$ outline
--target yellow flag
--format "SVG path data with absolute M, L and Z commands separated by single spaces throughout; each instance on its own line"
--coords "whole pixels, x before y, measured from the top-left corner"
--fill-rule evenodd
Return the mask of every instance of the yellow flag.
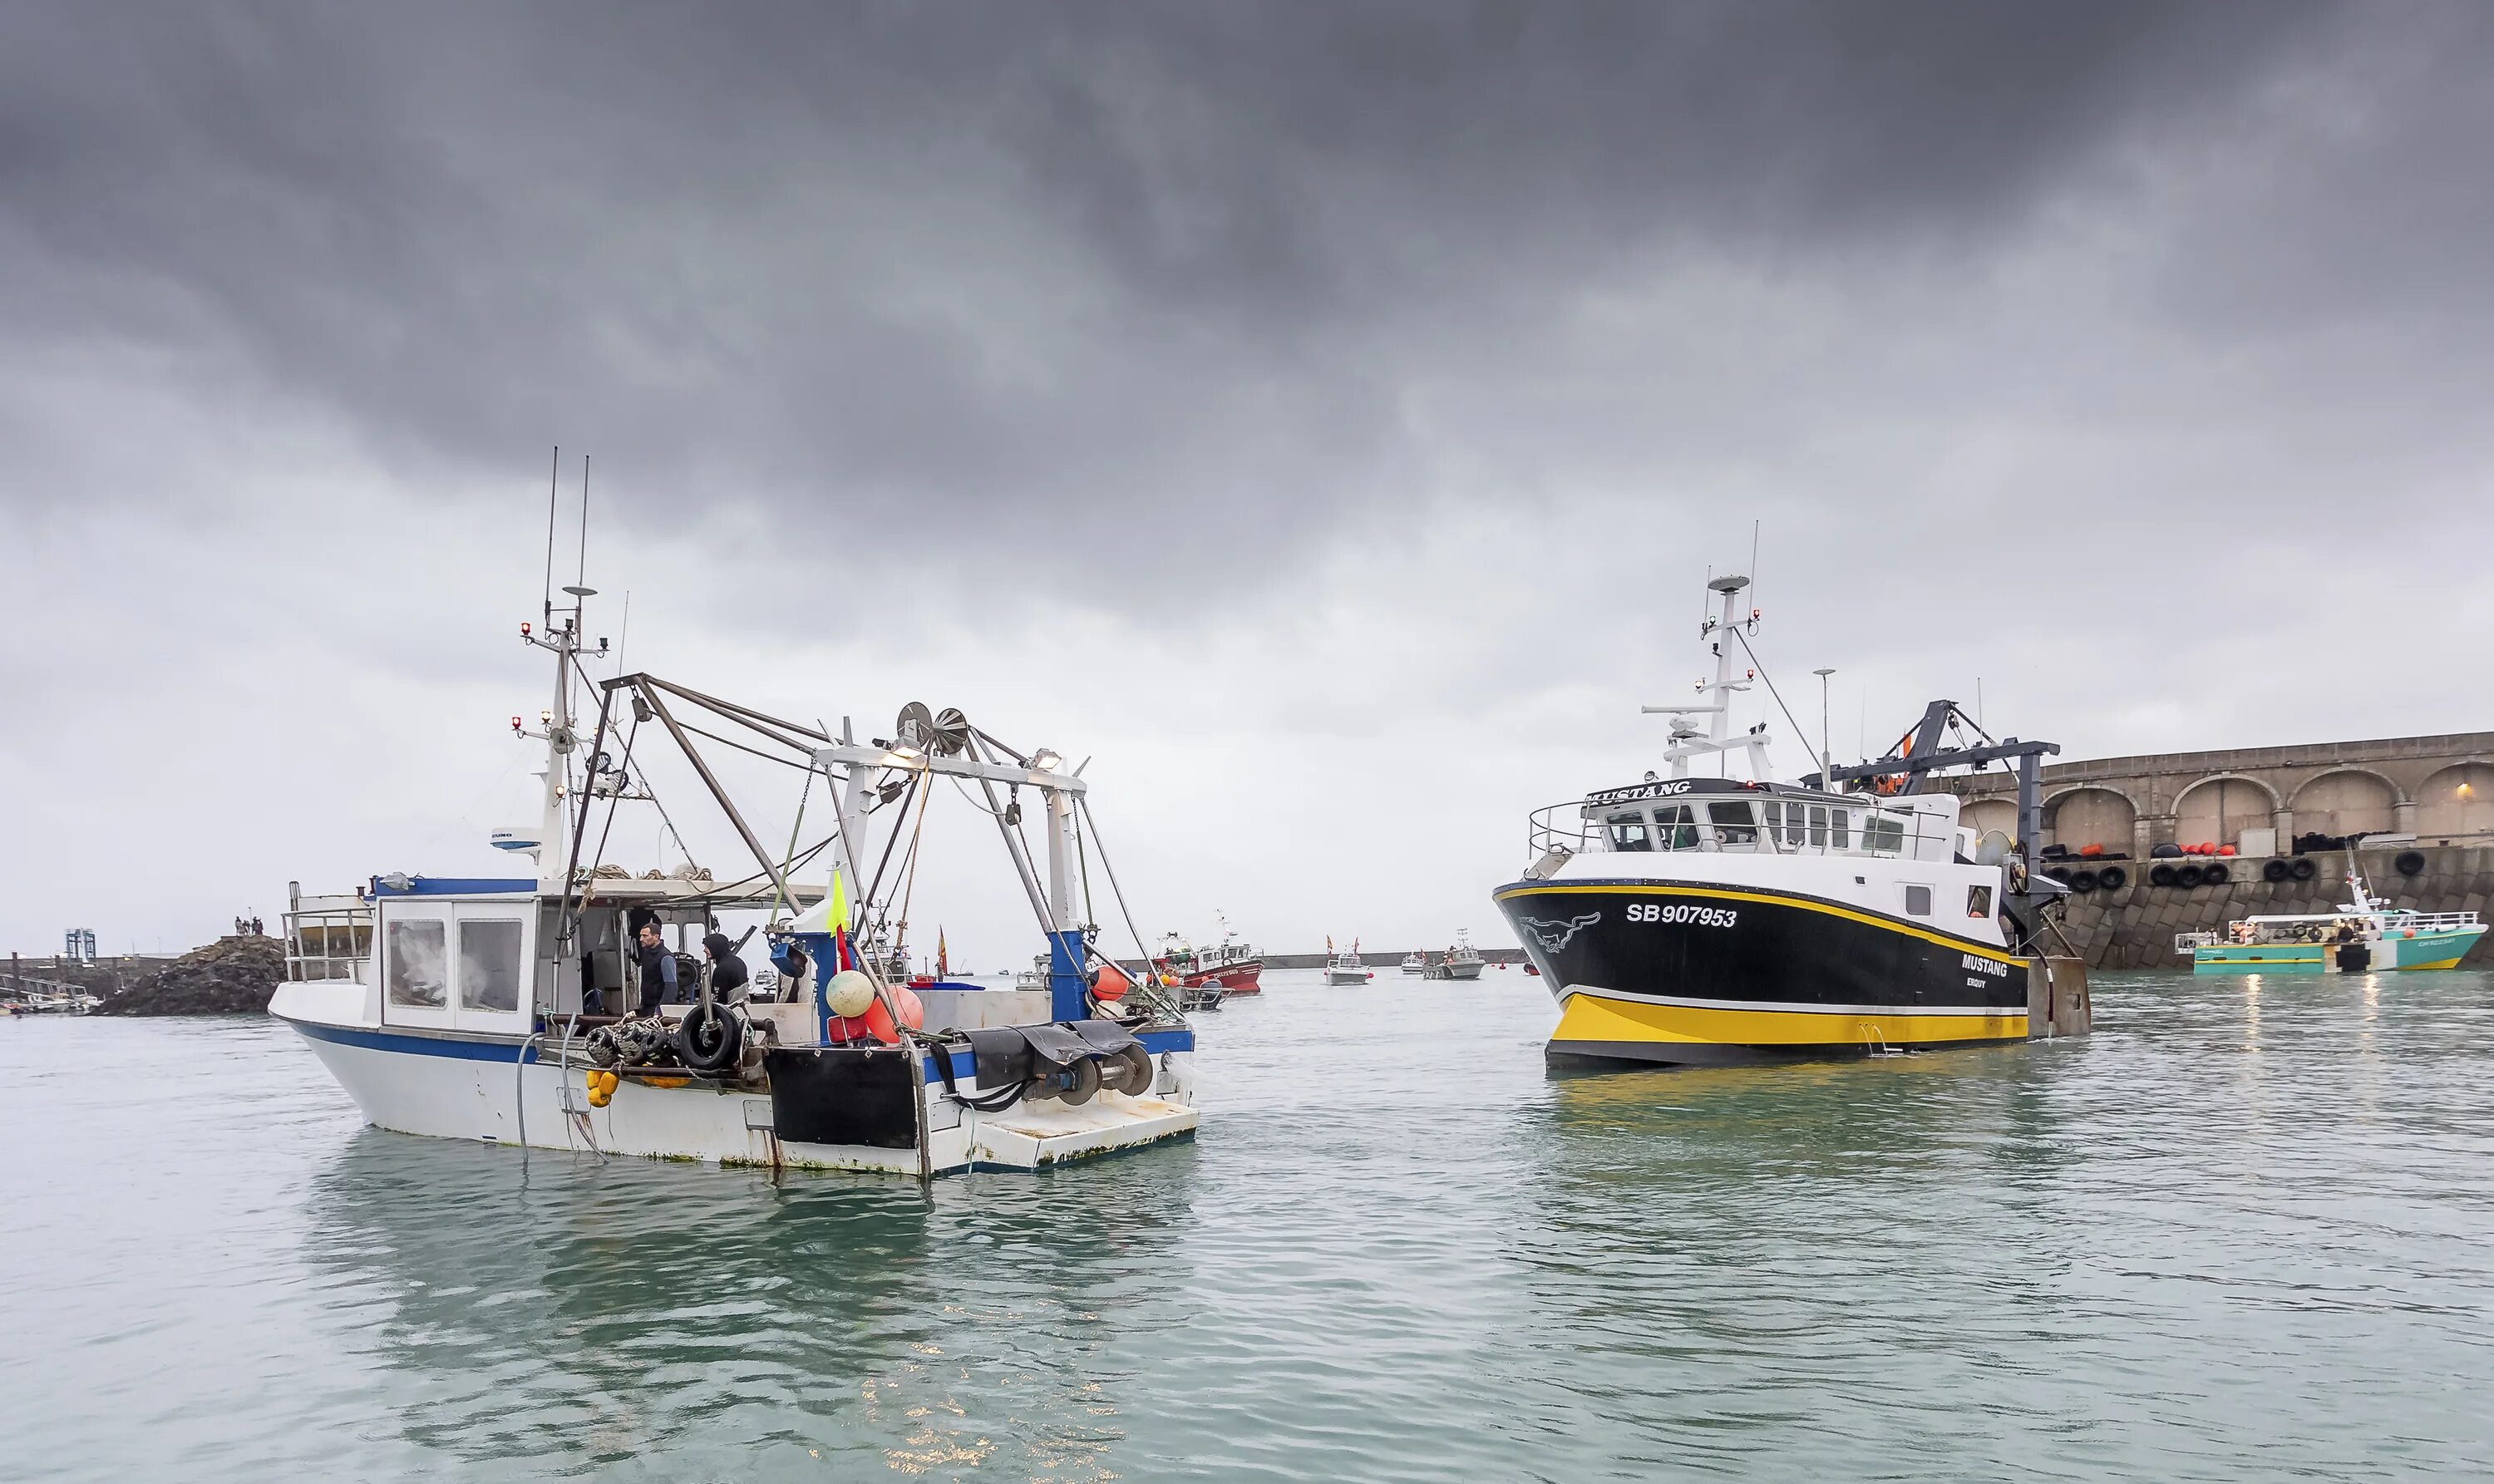
M 836 863 L 833 868 L 831 882 L 832 905 L 829 925 L 835 930 L 845 930 L 849 925 L 849 911 L 844 880 Z

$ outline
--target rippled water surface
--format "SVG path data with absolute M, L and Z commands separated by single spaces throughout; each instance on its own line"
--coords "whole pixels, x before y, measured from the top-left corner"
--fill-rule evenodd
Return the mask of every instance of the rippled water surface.
M 1547 1076 L 1538 1052 L 1553 1013 L 1536 981 L 1494 970 L 1477 985 L 1422 984 L 1384 971 L 1371 987 L 1329 989 L 1294 973 L 1203 1022 L 1206 1125 L 1197 1142 L 1040 1175 L 985 1174 L 916 1186 L 518 1152 L 372 1132 L 287 1030 L 265 1021 L 0 1021 L 0 1425 L 12 1478 L 460 1477 L 1213 1479 L 1641 1478 L 1679 1471 L 1831 1478 L 2391 1476 L 2477 1471 L 2494 1457 L 2494 974 L 2215 981 L 2139 975 L 2099 979 L 2099 1034 L 2085 1041 L 1799 1070 Z

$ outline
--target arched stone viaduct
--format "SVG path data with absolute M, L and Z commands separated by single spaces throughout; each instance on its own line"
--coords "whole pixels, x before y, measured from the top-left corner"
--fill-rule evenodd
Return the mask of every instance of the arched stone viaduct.
M 2127 757 L 2049 765 L 2041 772 L 2045 823 L 2039 845 L 2061 844 L 2074 854 L 2086 845 L 2144 859 L 2157 844 L 2226 844 L 2253 857 L 2288 852 L 2296 834 L 2414 833 L 2421 845 L 2494 843 L 2494 732 Z M 2014 778 L 2004 772 L 1942 780 L 1967 802 L 1964 817 L 1977 830 L 2015 831 Z
M 2041 846 L 2061 845 L 2074 857 L 2089 844 L 2133 860 L 2120 883 L 2073 895 L 2064 922 L 2075 946 L 2097 968 L 2174 967 L 2184 962 L 2172 946 L 2178 932 L 2220 930 L 2234 918 L 2261 913 L 2327 913 L 2345 897 L 2343 876 L 2353 864 L 2392 906 L 2426 911 L 2494 910 L 2494 732 L 2457 735 L 2104 759 L 2047 766 L 2040 773 L 2045 809 Z M 2228 883 L 2191 888 L 2154 884 L 2146 859 L 2158 845 L 2235 846 Z M 2014 777 L 1998 772 L 1941 780 L 1966 801 L 1965 818 L 1974 828 L 2014 833 Z M 2356 850 L 2322 849 L 2316 875 L 2307 881 L 2267 881 L 2263 856 L 2291 854 L 2297 835 L 2348 836 L 2368 834 Z M 2470 964 L 2494 962 L 2491 933 L 2468 955 Z M 2424 864 L 2411 873 L 2393 865 L 2411 848 Z

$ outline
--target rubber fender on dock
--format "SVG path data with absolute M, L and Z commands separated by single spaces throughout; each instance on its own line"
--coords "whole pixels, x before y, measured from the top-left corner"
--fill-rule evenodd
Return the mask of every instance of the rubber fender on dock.
M 2299 882 L 2313 880 L 2317 874 L 2317 864 L 2307 857 L 2298 857 L 2294 862 L 2291 868 L 2293 879 Z
M 2198 887 L 2204 879 L 2203 868 L 2196 863 L 2187 863 L 2175 868 L 2175 885 L 2184 889 L 2193 889 Z
M 2223 885 L 2231 882 L 2231 868 L 2221 861 L 2211 861 L 2201 867 L 2203 883 L 2209 885 Z
M 2074 893 L 2091 893 L 2097 889 L 2100 879 L 2098 873 L 2091 869 L 2081 868 L 2071 875 L 2067 883 Z
M 2393 868 L 2402 876 L 2413 877 L 2422 873 L 2426 864 L 2426 858 L 2421 851 L 2410 849 L 2398 853 L 2393 859 Z
M 2097 872 L 2098 886 L 2107 891 L 2116 891 L 2126 886 L 2128 881 L 2127 871 L 2119 865 L 2106 865 Z
M 2265 881 L 2274 884 L 2287 881 L 2293 874 L 2292 865 L 2284 859 L 2272 859 L 2264 863 L 2262 874 Z
M 2065 866 L 2053 866 L 2045 871 L 2045 875 L 2064 885 L 2073 885 L 2073 871 Z
M 2161 862 L 2150 867 L 2147 880 L 2151 887 L 2172 887 L 2176 884 L 2175 869 L 2173 865 Z

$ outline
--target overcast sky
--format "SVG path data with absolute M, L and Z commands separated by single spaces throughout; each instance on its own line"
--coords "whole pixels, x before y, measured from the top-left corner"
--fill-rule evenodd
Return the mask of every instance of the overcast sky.
M 1935 695 L 1983 700 L 1992 729 L 2058 740 L 2069 757 L 2487 728 L 2494 323 L 2494 11 L 2479 5 L 1536 4 L 168 6 L 14 3 L 0 8 L 0 944 L 41 953 L 88 924 L 110 950 L 192 945 L 241 913 L 380 872 L 492 869 L 485 831 L 528 818 L 528 760 L 505 718 L 542 706 L 546 673 L 515 635 L 539 603 L 551 450 L 591 457 L 593 631 L 629 639 L 629 666 L 877 734 L 914 698 L 1092 763 L 1100 820 L 1147 934 L 1230 919 L 1273 948 L 1504 939 L 1487 893 L 1524 863 L 1524 811 L 1652 767 L 1663 731 L 1637 705 L 1687 693 L 1706 574 L 1746 565 L 1758 523 L 1762 655 L 1810 729 L 1826 664 L 1837 751 L 1877 750 Z M 915 917 L 988 969 L 1035 946 L 990 828 L 959 808 L 934 832 Z M 729 833 L 659 772 L 697 857 L 742 871 Z M 792 789 L 739 774 L 784 832 Z M 1810 766 L 1779 714 L 1779 772 Z

